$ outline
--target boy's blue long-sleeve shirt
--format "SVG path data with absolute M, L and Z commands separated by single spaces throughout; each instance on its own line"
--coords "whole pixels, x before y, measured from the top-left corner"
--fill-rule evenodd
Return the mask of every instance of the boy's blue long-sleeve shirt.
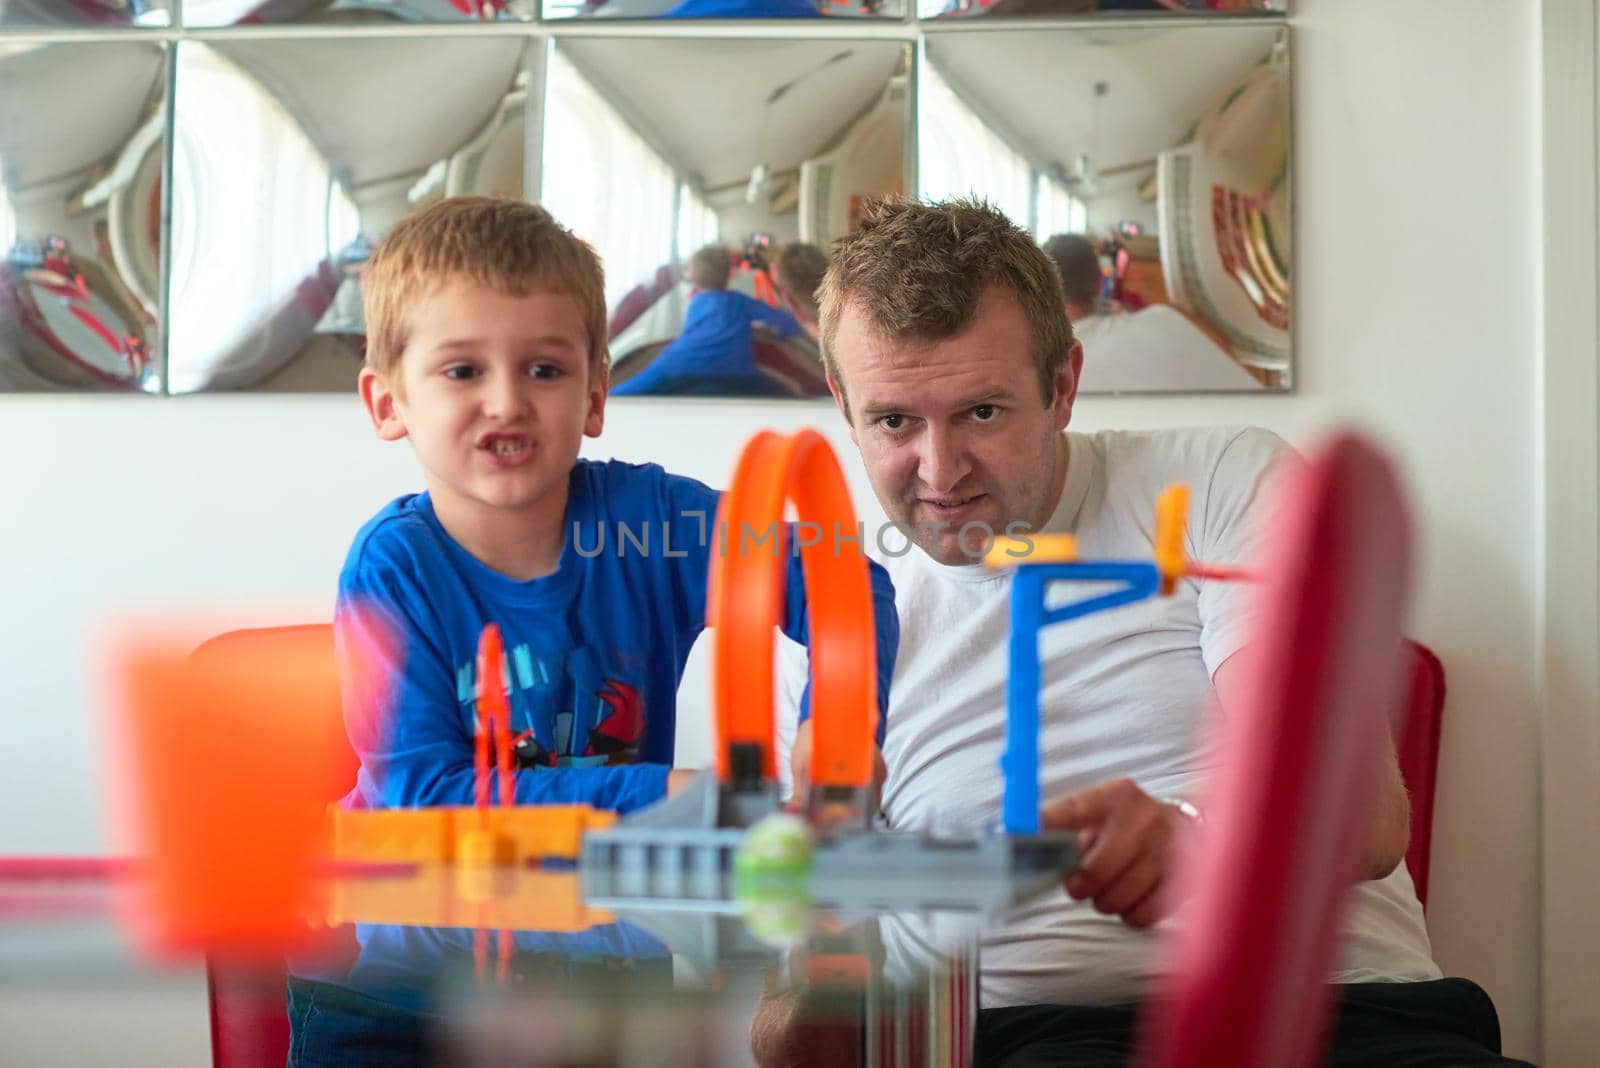
M 712 379 L 723 381 L 741 377 L 758 378 L 751 326 L 757 322 L 773 330 L 782 339 L 794 338 L 803 332 L 792 315 L 734 290 L 700 291 L 691 297 L 679 336 L 665 346 L 643 370 L 612 388 L 612 395 L 646 394 L 666 384 L 678 384 L 691 379 Z
M 673 759 L 677 691 L 692 644 L 705 626 L 708 567 L 719 544 L 714 527 L 719 494 L 702 483 L 647 465 L 579 460 L 570 476 L 562 556 L 554 574 L 527 582 L 508 578 L 480 563 L 444 531 L 426 493 L 398 498 L 364 526 L 355 539 L 340 577 L 336 631 L 346 665 L 356 639 L 369 657 L 379 650 L 375 671 L 343 671 L 346 728 L 362 764 L 347 805 L 366 808 L 472 804 L 474 788 L 475 664 L 480 633 L 487 622 L 498 624 L 504 642 L 511 726 L 517 741 L 516 801 L 523 804 L 584 802 L 625 813 L 661 798 Z M 892 584 L 883 568 L 869 562 L 876 633 L 880 745 L 898 639 Z M 789 553 L 784 633 L 798 641 L 807 641 L 807 615 L 799 557 Z M 377 621 L 387 636 L 360 635 Z

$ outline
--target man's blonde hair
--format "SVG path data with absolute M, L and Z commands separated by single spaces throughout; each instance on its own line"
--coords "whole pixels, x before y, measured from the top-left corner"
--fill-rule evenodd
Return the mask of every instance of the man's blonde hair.
M 464 278 L 490 287 L 506 296 L 521 297 L 539 288 L 574 298 L 587 329 L 590 374 L 597 374 L 609 360 L 603 267 L 593 248 L 557 222 L 546 209 L 523 201 L 475 196 L 448 198 L 416 211 L 397 224 L 378 246 L 362 271 L 361 284 L 367 331 L 366 364 L 392 382 L 411 330 L 410 313 L 415 304 L 451 278 Z
M 961 198 L 927 204 L 898 196 L 869 201 L 858 229 L 835 243 L 819 291 L 821 345 L 825 366 L 844 395 L 833 346 L 844 308 L 854 305 L 874 331 L 884 338 L 936 342 L 958 334 L 971 318 L 986 287 L 998 283 L 1014 293 L 1030 326 L 1032 356 L 1044 403 L 1048 406 L 1054 396 L 1056 375 L 1074 339 L 1063 305 L 1062 286 L 1054 265 L 1031 237 L 990 204 L 980 199 Z

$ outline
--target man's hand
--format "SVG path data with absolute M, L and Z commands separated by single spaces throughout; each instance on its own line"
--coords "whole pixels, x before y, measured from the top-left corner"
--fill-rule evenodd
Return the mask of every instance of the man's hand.
M 686 786 L 700 773 L 699 769 L 670 769 L 667 783 L 667 796 L 677 793 Z
M 792 802 L 801 812 L 805 812 L 809 804 L 810 779 L 809 774 L 813 746 L 812 735 L 812 721 L 808 719 L 799 725 L 791 752 L 791 766 L 794 788 Z M 872 778 L 869 791 L 867 814 L 869 818 L 877 812 L 880 804 L 882 788 L 887 772 L 886 765 L 881 751 L 874 746 L 874 761 Z
M 1065 880 L 1065 891 L 1076 900 L 1092 899 L 1095 908 L 1102 913 L 1120 916 L 1130 927 L 1147 928 L 1167 912 L 1161 894 L 1173 856 L 1177 832 L 1187 819 L 1173 806 L 1153 799 L 1128 779 L 1122 779 L 1064 796 L 1046 805 L 1040 813 L 1044 829 L 1079 831 L 1080 868 Z

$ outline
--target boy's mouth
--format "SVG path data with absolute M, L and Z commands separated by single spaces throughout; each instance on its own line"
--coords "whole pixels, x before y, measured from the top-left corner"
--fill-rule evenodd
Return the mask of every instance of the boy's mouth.
M 499 459 L 511 459 L 524 455 L 531 447 L 527 436 L 507 434 L 489 434 L 479 439 L 478 448 Z

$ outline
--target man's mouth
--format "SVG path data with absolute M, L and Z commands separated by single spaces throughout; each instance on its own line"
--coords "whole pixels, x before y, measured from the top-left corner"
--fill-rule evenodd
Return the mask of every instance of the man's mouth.
M 941 498 L 918 498 L 918 503 L 936 512 L 958 512 L 979 501 L 984 498 L 986 494 L 977 494 L 968 496 Z

